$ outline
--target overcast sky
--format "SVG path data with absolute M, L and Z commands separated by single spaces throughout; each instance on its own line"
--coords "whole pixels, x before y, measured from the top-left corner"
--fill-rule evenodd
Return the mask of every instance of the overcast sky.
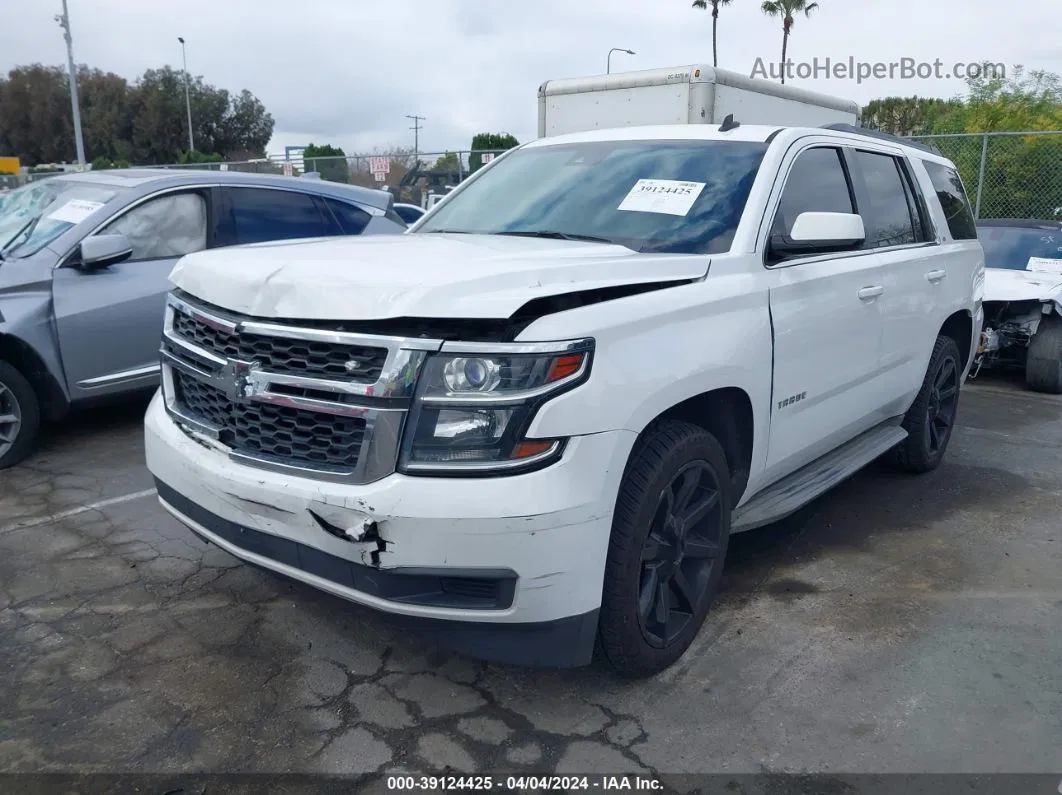
M 614 54 L 613 72 L 711 62 L 711 17 L 682 0 L 297 0 L 68 0 L 77 61 L 134 79 L 143 70 L 168 63 L 180 69 L 179 35 L 186 39 L 189 71 L 214 85 L 234 91 L 247 88 L 259 97 L 277 121 L 269 152 L 310 142 L 340 144 L 348 154 L 413 144 L 408 113 L 426 117 L 419 141 L 422 153 L 468 147 L 473 133 L 509 131 L 522 141 L 536 136 L 536 87 L 547 79 L 604 73 L 609 47 L 631 48 L 637 55 Z M 820 0 L 820 9 L 795 23 L 788 55 L 796 62 L 824 59 L 890 62 L 906 58 L 944 63 L 989 61 L 1062 72 L 1062 44 L 1056 0 L 913 0 Z M 65 64 L 65 46 L 55 18 L 62 0 L 4 0 L 0 40 L 0 71 L 25 63 Z M 720 66 L 750 75 L 758 58 L 780 59 L 781 23 L 761 13 L 759 0 L 734 0 L 720 15 Z M 866 82 L 814 79 L 791 83 L 862 102 L 885 95 L 953 96 L 964 87 L 959 80 L 871 80 Z

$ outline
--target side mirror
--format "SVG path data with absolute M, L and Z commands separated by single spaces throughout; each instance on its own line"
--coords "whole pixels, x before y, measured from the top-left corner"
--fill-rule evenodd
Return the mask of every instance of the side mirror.
M 133 253 L 132 244 L 124 234 L 103 234 L 89 237 L 82 241 L 79 247 L 80 259 L 79 266 L 86 269 L 101 269 L 128 259 Z
M 862 218 L 859 214 L 824 212 L 804 212 L 798 216 L 789 235 L 775 235 L 771 237 L 769 246 L 771 255 L 775 260 L 794 256 L 845 251 L 855 249 L 865 242 L 865 230 Z

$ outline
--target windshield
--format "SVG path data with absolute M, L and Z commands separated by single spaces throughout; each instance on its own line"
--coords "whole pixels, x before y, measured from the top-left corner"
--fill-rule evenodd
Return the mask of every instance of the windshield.
M 595 240 L 622 245 L 637 251 L 708 254 L 728 251 L 767 144 L 737 141 L 606 141 L 530 147 L 513 151 L 438 208 L 414 234 L 450 232 L 493 234 L 520 234 Z
M 56 177 L 51 177 L 23 186 L 0 198 L 0 256 L 30 256 L 116 197 L 120 189 Z
M 1054 272 L 1062 272 L 1062 230 L 1057 230 L 1022 227 L 981 225 L 978 229 L 978 236 L 984 250 L 986 259 L 986 267 L 1025 270 L 1048 270 Z

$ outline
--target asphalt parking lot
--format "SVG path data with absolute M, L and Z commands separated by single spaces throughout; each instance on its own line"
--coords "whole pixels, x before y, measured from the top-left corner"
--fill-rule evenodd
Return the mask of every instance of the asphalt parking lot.
M 39 455 L 0 480 L 0 772 L 134 772 L 439 770 L 569 772 L 1059 772 L 1062 759 L 1062 399 L 1029 394 L 1002 381 L 981 379 L 963 392 L 959 425 L 944 466 L 929 476 L 911 479 L 874 466 L 789 521 L 733 538 L 722 597 L 692 651 L 674 668 L 653 680 L 631 684 L 599 670 L 533 671 L 484 665 L 435 650 L 362 609 L 244 565 L 195 539 L 157 506 L 142 459 L 141 404 L 91 414 L 62 426 Z

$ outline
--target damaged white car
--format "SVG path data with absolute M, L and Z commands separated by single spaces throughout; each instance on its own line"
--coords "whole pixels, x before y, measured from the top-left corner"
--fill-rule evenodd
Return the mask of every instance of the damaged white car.
M 978 221 L 979 238 L 985 253 L 986 274 L 984 300 L 984 325 L 973 377 L 984 367 L 995 369 L 1024 369 L 1026 385 L 1032 390 L 1056 394 L 1062 393 L 1062 221 L 1005 219 Z

